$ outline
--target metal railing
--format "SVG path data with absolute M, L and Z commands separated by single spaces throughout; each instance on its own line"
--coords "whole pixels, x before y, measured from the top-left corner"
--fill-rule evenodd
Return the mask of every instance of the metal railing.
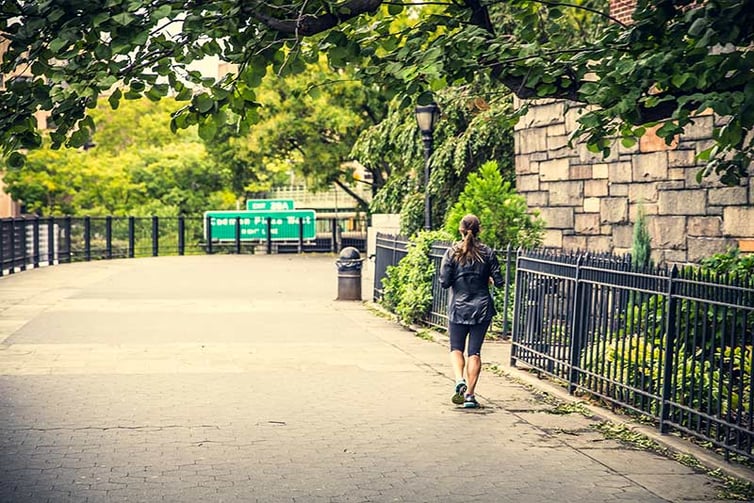
M 499 331 L 502 336 L 509 336 L 511 327 L 513 282 L 515 267 L 516 251 L 509 247 L 505 250 L 497 250 L 496 254 L 500 263 L 505 282 L 504 287 L 495 291 L 495 303 L 498 314 L 491 330 Z M 375 267 L 373 299 L 378 300 L 383 296 L 382 279 L 386 276 L 388 267 L 396 265 L 408 252 L 409 240 L 404 237 L 378 233 L 376 240 Z M 439 282 L 439 277 L 436 273 L 431 281 L 432 301 L 429 309 L 422 321 L 430 325 L 443 329 L 447 328 L 448 315 L 447 313 L 448 291 L 442 288 Z M 446 249 L 451 244 L 446 242 L 437 242 L 432 245 L 430 253 L 430 259 L 434 265 L 435 271 L 439 271 L 441 261 Z
M 204 217 L 38 217 L 0 218 L 0 275 L 11 274 L 31 268 L 71 262 L 118 258 L 215 253 L 254 253 L 259 249 L 269 253 L 336 252 L 347 246 L 352 246 L 364 252 L 366 248 L 366 222 L 355 225 L 353 217 L 341 222 L 335 218 L 318 220 L 316 224 L 317 232 L 314 239 L 285 241 L 267 240 L 250 242 L 242 239 L 240 231 L 235 233 L 235 239 L 226 242 L 214 239 L 204 231 L 211 227 Z
M 678 431 L 709 443 L 729 458 L 731 452 L 754 461 L 754 389 L 751 384 L 754 377 L 754 277 L 718 277 L 694 267 L 633 269 L 629 256 L 553 252 L 549 250 L 514 251 L 497 252 L 508 277 L 515 267 L 515 287 L 510 295 L 513 301 L 511 365 L 521 364 L 565 383 L 570 393 L 582 392 L 655 421 L 661 432 Z M 377 243 L 374 298 L 379 300 L 381 281 L 389 267 L 406 255 L 407 240 L 390 236 L 378 236 Z M 423 322 L 445 328 L 447 293 L 437 287 L 437 273 L 433 282 L 433 303 Z M 445 245 L 434 247 L 430 255 L 438 267 Z

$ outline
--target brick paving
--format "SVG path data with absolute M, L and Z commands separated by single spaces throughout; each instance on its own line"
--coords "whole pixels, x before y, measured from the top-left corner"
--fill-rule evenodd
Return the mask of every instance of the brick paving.
M 671 460 L 606 440 L 591 428 L 594 420 L 575 414 L 556 416 L 518 381 L 484 372 L 479 387 L 481 411 L 462 411 L 449 404 L 452 384 L 445 346 L 419 338 L 357 302 L 336 301 L 337 277 L 333 256 L 226 256 L 214 255 L 80 263 L 33 270 L 0 279 L 0 502 L 108 502 L 112 501 L 223 502 L 535 502 L 665 502 L 716 501 L 723 489 L 718 481 Z M 487 344 L 483 356 L 486 362 L 503 363 L 505 344 Z M 372 289 L 365 277 L 364 296 Z

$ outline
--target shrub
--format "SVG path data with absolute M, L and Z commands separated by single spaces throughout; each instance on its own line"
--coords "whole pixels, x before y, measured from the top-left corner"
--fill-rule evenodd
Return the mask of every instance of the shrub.
M 423 231 L 409 239 L 407 255 L 395 266 L 387 267 L 386 276 L 382 279 L 383 289 L 383 296 L 381 303 L 385 308 L 395 313 L 403 323 L 410 324 L 420 320 L 428 311 L 432 302 L 432 280 L 436 271 L 430 256 L 432 242 L 448 240 L 449 236 L 443 231 Z
M 544 224 L 537 213 L 530 214 L 524 197 L 516 193 L 509 182 L 503 180 L 495 161 L 488 161 L 480 167 L 479 172 L 471 174 L 465 187 L 458 200 L 451 208 L 446 217 L 445 230 L 452 236 L 458 236 L 458 225 L 464 215 L 472 213 L 479 217 L 481 224 L 480 239 L 493 248 L 500 249 L 508 246 L 529 248 L 541 244 Z

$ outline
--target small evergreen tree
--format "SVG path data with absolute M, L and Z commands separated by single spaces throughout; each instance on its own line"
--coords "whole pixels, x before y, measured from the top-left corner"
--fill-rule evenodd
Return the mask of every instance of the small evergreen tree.
M 650 264 L 651 246 L 651 239 L 646 224 L 646 218 L 643 208 L 639 207 L 637 219 L 634 225 L 632 245 L 632 265 L 637 268 L 645 267 Z
M 533 247 L 541 244 L 544 224 L 537 213 L 530 214 L 524 197 L 516 193 L 510 182 L 504 180 L 495 161 L 488 161 L 481 166 L 478 172 L 470 175 L 467 183 L 457 202 L 452 206 L 446 217 L 445 231 L 458 238 L 458 225 L 464 215 L 471 213 L 479 217 L 481 224 L 480 239 L 489 246 L 499 249 L 509 245 L 516 247 Z

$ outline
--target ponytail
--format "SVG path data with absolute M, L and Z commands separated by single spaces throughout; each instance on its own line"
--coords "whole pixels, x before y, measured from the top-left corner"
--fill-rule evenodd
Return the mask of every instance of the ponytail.
M 459 229 L 463 237 L 462 241 L 457 244 L 454 257 L 459 263 L 464 265 L 468 263 L 482 262 L 481 249 L 481 242 L 478 237 L 480 229 L 480 221 L 475 215 L 469 214 L 464 216 L 459 225 Z

